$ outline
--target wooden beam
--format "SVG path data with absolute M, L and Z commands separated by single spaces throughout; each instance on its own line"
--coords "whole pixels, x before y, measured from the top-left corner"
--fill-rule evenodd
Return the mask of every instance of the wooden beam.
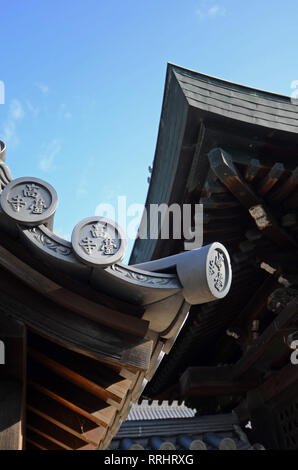
M 59 420 L 53 419 L 52 416 L 39 410 L 39 409 L 28 405 L 27 409 L 29 425 L 28 426 L 29 429 L 33 427 L 36 428 L 38 425 L 38 430 L 47 430 L 48 428 L 53 429 L 52 435 L 63 436 L 67 436 L 67 441 L 65 438 L 61 440 L 61 442 L 66 441 L 71 447 L 71 449 L 75 449 L 89 445 L 95 449 L 99 443 L 101 439 L 96 442 L 80 432 L 73 429 L 73 427 L 66 426 L 62 421 L 61 416 Z M 101 432 L 101 438 L 105 435 Z M 60 443 L 61 438 L 57 440 Z M 57 428 L 57 433 L 54 432 Z M 65 417 L 65 414 L 62 415 Z M 96 436 L 96 432 L 94 436 Z
M 86 442 L 97 446 L 98 444 L 105 434 L 106 428 L 97 424 L 85 417 L 77 413 L 35 389 L 31 388 L 28 395 L 27 404 L 28 409 L 54 424 Z
M 255 194 L 254 190 L 244 181 L 234 165 L 232 158 L 227 152 L 220 148 L 214 148 L 208 155 L 210 166 L 216 175 L 220 180 L 231 192 L 238 201 L 247 209 L 254 220 L 259 230 L 260 230 L 278 245 L 285 245 L 297 248 L 298 246 L 297 242 L 281 227 L 270 212 L 263 200 Z
M 266 176 L 262 179 L 257 188 L 258 193 L 261 197 L 262 196 L 266 195 L 273 187 L 276 184 L 283 174 L 285 170 L 284 165 L 281 163 L 275 163 L 271 169 Z
M 198 396 L 215 396 L 235 394 L 241 394 L 255 387 L 259 384 L 256 380 L 251 381 L 245 380 L 241 381 L 234 378 L 236 374 L 236 366 L 233 365 L 229 366 L 205 367 L 188 367 L 180 379 L 180 392 L 183 397 Z
M 131 386 L 131 382 L 129 379 L 121 377 L 118 372 L 102 364 L 100 364 L 95 360 L 86 356 L 70 350 L 40 336 L 29 332 L 28 339 L 28 343 L 30 347 L 57 363 L 61 366 L 76 373 L 77 375 L 82 376 L 96 385 L 100 387 L 112 396 L 117 397 L 117 401 L 119 402 L 124 400 Z
M 66 450 L 62 446 L 56 443 L 49 440 L 43 436 L 42 436 L 34 431 L 35 430 L 31 428 L 27 430 L 27 437 L 26 441 L 28 442 L 30 446 L 33 446 L 34 450 L 38 449 L 39 450 Z
M 65 347 L 83 354 L 103 363 L 112 364 L 119 367 L 123 366 L 132 370 L 147 370 L 150 361 L 152 342 L 142 338 L 136 337 L 105 328 L 100 323 L 89 320 L 62 307 L 49 300 L 45 301 L 44 297 L 31 289 L 8 272 L 0 269 L 0 293 L 1 297 L 0 308 L 1 315 L 8 314 L 27 325 L 27 327 L 52 341 Z
M 24 428 L 24 398 L 23 385 L 17 381 L 11 380 L 0 380 L 0 450 L 23 450 Z
M 208 198 L 212 197 L 214 195 L 219 195 L 217 194 L 225 195 L 227 192 L 227 188 L 217 179 L 214 181 L 209 181 L 208 178 L 205 184 L 204 189 Z
M 83 439 L 73 434 L 42 417 L 40 413 L 38 414 L 31 410 L 27 410 L 28 429 L 32 430 L 37 434 L 43 437 L 60 446 L 66 450 L 78 450 L 90 445 L 90 449 L 96 450 L 96 445 L 88 443 Z
M 258 372 L 254 374 L 254 366 L 258 364 L 260 359 L 263 355 L 272 345 L 277 337 L 297 318 L 298 308 L 296 300 L 290 302 L 260 336 L 245 354 L 241 358 L 237 363 L 233 365 L 208 367 L 198 367 L 188 368 L 181 378 L 180 383 L 181 394 L 188 396 L 192 395 L 197 396 L 212 396 L 236 394 L 240 394 L 249 390 L 254 389 L 260 385 L 260 378 Z M 294 379 L 288 377 L 287 382 L 292 383 Z M 286 371 L 293 370 L 290 366 Z
M 0 234 L 0 245 L 2 246 L 24 263 L 54 282 L 73 292 L 98 304 L 138 318 L 141 318 L 145 310 L 144 306 L 133 304 L 130 302 L 112 297 L 105 293 L 93 288 L 88 284 L 74 278 L 71 273 L 67 273 L 53 268 L 51 264 L 47 265 L 38 258 L 33 256 L 30 250 L 24 250 L 23 238 L 21 236 L 21 240 L 17 241 L 8 236 L 2 231 Z
M 251 159 L 247 167 L 245 175 L 245 180 L 248 182 L 252 182 L 257 178 L 259 174 L 261 169 L 261 165 L 259 160 L 257 159 Z
M 41 394 L 54 400 L 78 414 L 100 426 L 107 428 L 113 420 L 117 409 L 111 406 L 102 407 L 100 401 L 95 405 L 91 403 L 88 408 L 88 404 L 83 402 L 82 397 L 77 394 L 71 396 L 66 389 L 64 394 L 63 391 L 57 392 L 55 386 L 53 392 L 53 387 L 50 383 L 47 388 L 44 383 L 42 385 L 35 381 L 29 380 L 28 383 L 30 389 L 38 390 Z
M 24 445 L 25 415 L 26 366 L 26 328 L 23 324 L 5 315 L 0 315 L 0 339 L 4 347 L 5 356 L 4 359 L 4 364 L 0 365 L 0 450 L 22 450 Z
M 234 165 L 232 158 L 229 154 L 220 148 L 215 148 L 208 155 L 210 166 L 219 179 L 230 191 L 239 202 L 248 209 L 250 207 L 260 203 L 260 199 L 256 195 L 247 183 L 242 180 L 242 178 Z
M 263 394 L 266 401 L 275 400 L 279 395 L 285 391 L 298 384 L 298 366 L 290 363 L 285 366 L 280 370 L 273 372 L 266 381 L 262 384 L 260 388 Z
M 241 377 L 243 375 L 256 363 L 266 350 L 273 342 L 283 329 L 287 328 L 296 317 L 297 319 L 298 307 L 297 301 L 293 300 L 283 309 L 275 319 L 265 330 L 259 337 L 242 358 L 238 361 L 237 366 L 237 377 Z
M 239 207 L 239 203 L 236 201 L 231 199 L 227 200 L 223 200 L 222 198 L 217 199 L 213 198 L 209 198 L 201 197 L 200 199 L 200 203 L 203 204 L 205 210 L 209 211 L 210 210 L 224 209 L 231 208 Z
M 30 287 L 58 304 L 75 312 L 87 318 L 100 323 L 105 326 L 124 333 L 134 335 L 140 337 L 144 337 L 148 329 L 149 322 L 119 312 L 98 304 L 63 288 L 26 264 L 4 248 L 0 246 L 0 265 L 16 276 L 19 279 Z
M 96 383 L 82 375 L 69 368 L 64 366 L 59 363 L 40 353 L 28 347 L 28 353 L 30 357 L 52 371 L 56 374 L 62 377 L 81 388 L 94 395 L 98 397 L 107 403 L 111 404 L 114 406 L 121 408 L 123 400 L 123 397 L 117 395 L 109 390 L 105 389 L 97 383 Z
M 0 377 L 3 376 L 15 379 L 24 384 L 26 380 L 26 359 L 27 337 L 26 327 L 23 323 L 5 314 L 0 314 L 0 339 L 3 343 L 5 351 L 5 364 L 0 367 Z
M 294 191 L 298 184 L 298 167 L 295 168 L 295 169 L 289 176 L 285 181 L 277 190 L 273 192 L 269 195 L 268 200 L 272 203 L 279 203 L 285 199 Z
M 247 303 L 243 310 L 240 311 L 238 316 L 234 319 L 232 323 L 228 328 L 229 336 L 233 336 L 234 331 L 238 337 L 240 331 L 244 335 L 248 327 L 248 323 L 254 321 L 252 320 L 260 319 L 263 313 L 266 308 L 268 296 L 272 293 L 275 288 L 281 287 L 276 276 L 269 275 Z M 246 338 L 239 337 L 240 342 Z

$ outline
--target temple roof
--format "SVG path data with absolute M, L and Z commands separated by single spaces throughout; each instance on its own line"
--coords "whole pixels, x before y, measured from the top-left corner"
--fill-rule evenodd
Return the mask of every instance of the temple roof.
M 292 171 L 295 167 L 295 160 L 297 155 L 298 131 L 298 101 L 288 97 L 236 84 L 183 68 L 169 63 L 167 68 L 162 107 L 152 173 L 145 206 L 148 208 L 152 204 L 188 202 L 187 196 L 195 191 L 197 196 L 202 190 L 209 166 L 207 155 L 214 146 L 222 146 L 229 150 L 237 149 L 235 159 L 240 163 L 245 163 L 247 153 L 251 158 L 261 158 L 267 169 L 272 160 L 286 163 Z M 130 259 L 131 264 L 143 262 L 176 252 L 170 243 L 166 244 L 159 240 L 146 240 L 136 239 Z M 179 251 L 184 250 L 182 244 Z
M 262 393 L 270 407 L 278 393 L 283 406 L 287 407 L 287 394 L 295 394 L 296 368 L 291 368 L 289 347 L 285 343 L 283 325 L 287 324 L 290 330 L 297 328 L 298 198 L 297 122 L 298 114 L 297 100 L 232 83 L 169 64 L 167 70 L 157 143 L 146 203 L 147 212 L 151 204 L 202 205 L 204 217 L 191 220 L 191 230 L 198 220 L 203 231 L 203 246 L 218 240 L 227 247 L 232 260 L 233 282 L 228 296 L 213 303 L 192 306 L 189 315 L 169 356 L 165 357 L 153 379 L 145 388 L 143 396 L 152 399 L 184 399 L 186 404 L 197 408 L 199 413 L 224 412 L 242 402 L 242 411 L 248 409 L 250 389 L 257 390 L 258 384 L 262 382 Z M 129 262 L 140 267 L 158 266 L 160 256 L 172 256 L 185 251 L 185 239 L 179 240 L 173 236 L 167 241 L 161 237 L 149 240 L 136 239 Z M 278 317 L 272 316 L 272 299 L 284 298 L 285 302 L 273 301 L 280 306 Z M 279 378 L 279 389 L 266 379 L 273 369 Z M 252 376 L 257 378 L 254 384 L 248 382 Z M 287 375 L 289 382 L 283 380 Z
M 193 71 L 175 65 L 169 64 L 168 68 L 165 88 L 167 93 L 171 80 L 175 77 L 189 105 L 199 110 L 203 116 L 208 113 L 239 121 L 272 129 L 283 130 L 289 132 L 298 133 L 298 117 L 297 102 L 289 97 L 270 92 L 248 87 Z
M 0 337 L 4 344 L 8 343 L 7 361 L 0 377 L 1 385 L 7 392 L 7 408 L 15 412 L 13 389 L 20 398 L 19 416 L 15 418 L 19 426 L 26 426 L 27 447 L 42 449 L 105 449 L 127 415 L 132 402 L 136 402 L 148 381 L 152 379 L 164 355 L 169 353 L 188 315 L 190 304 L 214 300 L 227 294 L 232 283 L 229 256 L 223 245 L 214 243 L 199 250 L 162 260 L 163 266 L 156 270 L 124 265 L 122 261 L 126 246 L 126 237 L 121 228 L 112 220 L 96 216 L 87 217 L 75 225 L 70 242 L 66 240 L 54 230 L 54 218 L 59 196 L 50 184 L 33 176 L 13 179 L 5 160 L 5 145 L 0 142 L 0 182 Z M 215 272 L 209 272 L 206 267 L 220 255 L 223 284 L 215 288 Z M 22 448 L 22 432 L 16 427 L 10 448 Z M 28 407 L 24 424 L 22 405 Z M 5 434 L 0 434 L 0 444 L 6 441 Z M 27 385 L 27 396 L 22 398 Z M 11 341 L 11 336 L 18 338 Z
M 135 403 L 133 404 L 127 417 L 127 421 L 150 420 L 163 419 L 186 418 L 195 416 L 196 411 L 186 406 L 184 402 L 180 403 L 179 404 L 177 400 L 172 402 L 171 403 L 165 400 L 160 403 L 156 399 L 151 402 L 147 400 L 143 400 L 139 403 Z

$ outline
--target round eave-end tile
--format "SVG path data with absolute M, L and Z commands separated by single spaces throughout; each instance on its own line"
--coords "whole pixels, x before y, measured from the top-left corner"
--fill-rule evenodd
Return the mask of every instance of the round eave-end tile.
M 5 161 L 6 157 L 6 146 L 4 142 L 0 140 L 0 161 L 3 162 Z
M 218 242 L 214 242 L 211 248 L 208 253 L 207 261 L 206 266 L 206 272 L 209 288 L 212 294 L 217 298 L 221 298 L 225 297 L 229 290 L 231 285 L 232 275 L 230 260 L 229 255 L 226 249 L 222 244 Z
M 71 240 L 74 252 L 79 259 L 84 263 L 91 266 L 106 267 L 116 263 L 122 260 L 124 256 L 127 242 L 125 234 L 119 226 L 113 221 L 103 217 L 96 216 L 92 217 L 88 217 L 77 224 L 73 230 Z
M 54 214 L 58 204 L 58 198 L 55 189 L 48 183 L 38 178 L 30 177 L 22 177 L 13 180 L 6 186 L 1 194 L 0 202 L 3 210 L 9 217 L 28 226 L 33 226 L 42 224 L 47 222 Z

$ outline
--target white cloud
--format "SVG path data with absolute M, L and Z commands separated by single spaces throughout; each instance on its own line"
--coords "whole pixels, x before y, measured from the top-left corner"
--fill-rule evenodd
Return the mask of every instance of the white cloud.
M 10 104 L 10 108 L 9 111 L 11 119 L 16 120 L 22 119 L 24 116 L 24 112 L 23 108 L 21 104 L 17 99 L 13 99 Z
M 28 109 L 33 115 L 37 116 L 39 114 L 40 110 L 38 106 L 34 106 L 31 102 L 30 100 L 26 100 L 26 104 Z
M 41 170 L 46 172 L 50 171 L 54 169 L 54 160 L 56 156 L 60 151 L 61 150 L 61 146 L 60 142 L 56 139 L 54 139 L 46 145 L 40 156 L 39 163 L 39 167 Z
M 4 124 L 3 131 L 3 139 L 5 143 L 10 143 L 15 134 L 16 126 L 14 121 L 13 120 L 9 120 Z
M 58 116 L 60 120 L 62 118 L 68 120 L 72 118 L 72 113 L 68 111 L 66 105 L 63 103 L 62 103 L 58 111 Z
M 226 12 L 226 9 L 220 5 L 216 4 L 213 5 L 208 8 L 206 4 L 206 2 L 202 2 L 200 6 L 196 11 L 197 16 L 201 19 L 199 20 L 204 20 L 210 18 L 214 18 L 220 16 L 225 16 Z
M 6 144 L 11 143 L 17 144 L 18 140 L 16 132 L 16 125 L 17 121 L 21 121 L 25 114 L 24 110 L 20 101 L 16 99 L 14 99 L 9 103 L 8 114 L 6 121 L 4 122 L 1 134 L 1 138 L 3 139 Z
M 47 95 L 49 92 L 49 88 L 47 84 L 40 82 L 36 82 L 35 85 L 44 95 Z
M 220 16 L 224 16 L 226 12 L 225 8 L 222 7 L 218 5 L 215 5 L 208 9 L 207 15 L 210 17 Z

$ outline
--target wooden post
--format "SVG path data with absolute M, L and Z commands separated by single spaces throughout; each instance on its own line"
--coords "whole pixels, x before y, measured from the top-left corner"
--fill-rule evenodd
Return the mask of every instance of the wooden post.
M 22 450 L 24 446 L 25 412 L 26 369 L 26 329 L 24 324 L 13 319 L 2 315 L 0 319 L 0 338 L 4 347 L 4 364 L 0 364 L 0 450 Z

